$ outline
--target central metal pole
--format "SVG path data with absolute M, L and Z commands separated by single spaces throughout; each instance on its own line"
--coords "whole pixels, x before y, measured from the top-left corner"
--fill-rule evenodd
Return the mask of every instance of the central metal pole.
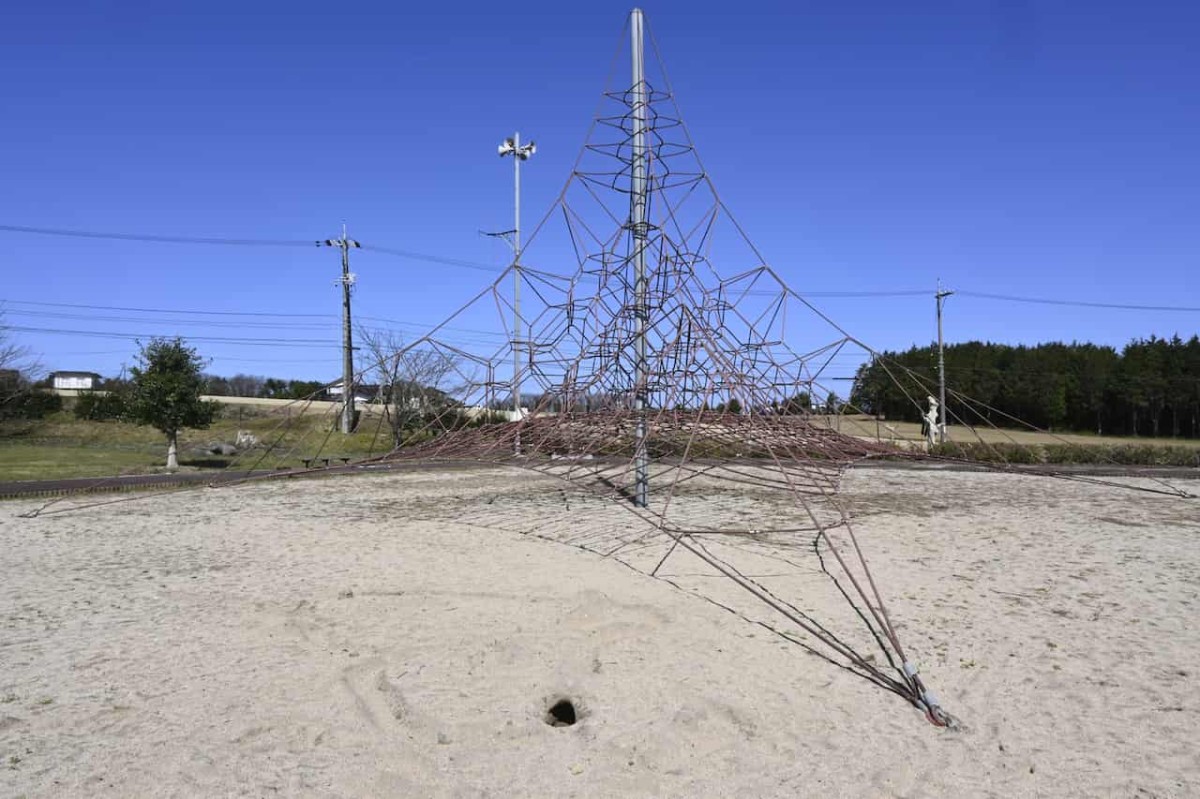
M 646 146 L 647 95 L 644 74 L 643 29 L 643 16 L 640 9 L 634 9 L 631 14 L 630 25 L 631 34 L 632 86 L 631 97 L 633 126 L 631 184 L 631 223 L 633 240 L 634 298 L 636 330 L 635 345 L 635 409 L 636 421 L 635 444 L 635 481 L 634 504 L 638 507 L 646 507 L 648 499 L 647 408 L 648 402 L 647 348 L 646 331 L 648 320 L 647 296 L 648 282 L 646 271 L 645 254 L 648 236 L 647 223 L 647 192 L 648 152 Z
M 942 319 L 943 315 L 943 306 L 945 298 L 954 293 L 950 291 L 944 291 L 939 280 L 937 292 L 935 296 L 937 304 L 938 360 L 939 384 L 939 416 L 937 436 L 939 444 L 944 444 L 946 440 L 946 388 L 943 331 Z
M 520 340 L 521 332 L 520 298 L 521 278 L 520 268 L 521 246 L 520 223 L 520 139 L 518 131 L 514 136 L 514 224 L 513 239 L 514 261 L 514 327 L 513 350 L 513 399 L 514 421 L 521 422 Z M 521 455 L 520 427 L 518 425 L 514 439 L 514 455 Z

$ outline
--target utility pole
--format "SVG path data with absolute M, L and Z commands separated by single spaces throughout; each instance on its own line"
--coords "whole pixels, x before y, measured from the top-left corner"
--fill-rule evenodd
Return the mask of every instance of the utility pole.
M 520 163 L 529 159 L 536 151 L 536 144 L 532 141 L 522 146 L 518 131 L 514 136 L 506 139 L 498 148 L 499 157 L 511 155 L 514 161 L 514 228 L 505 235 L 511 234 L 511 242 L 514 253 L 513 267 L 514 277 L 514 296 L 513 375 L 512 384 L 514 419 L 518 423 L 521 419 L 520 343 L 521 331 L 520 298 L 521 279 L 520 268 L 521 244 L 520 233 Z M 514 439 L 514 455 L 521 455 L 520 429 L 518 425 Z
M 945 298 L 950 296 L 955 292 L 943 290 L 939 279 L 937 292 L 935 296 L 937 308 L 938 356 L 939 386 L 939 409 L 938 440 L 940 444 L 944 444 L 946 440 L 946 388 L 943 331 L 943 307 Z
M 354 376 L 351 319 L 351 292 L 356 276 L 349 271 L 349 249 L 360 248 L 359 242 L 348 238 L 344 224 L 342 234 L 339 239 L 327 239 L 321 242 L 324 246 L 340 248 L 342 271 L 340 279 L 334 284 L 341 284 L 343 296 L 343 405 L 341 421 L 341 433 L 350 435 L 354 426 Z
M 634 503 L 636 507 L 646 507 L 648 502 L 648 483 L 647 420 L 648 390 L 646 330 L 648 322 L 647 292 L 648 286 L 645 258 L 648 235 L 647 212 L 647 176 L 649 155 L 646 145 L 647 98 L 644 74 L 643 17 L 641 9 L 634 9 L 630 16 L 632 83 L 631 95 L 633 128 L 632 133 L 631 204 L 630 223 L 633 241 L 634 291 L 634 306 L 636 326 L 635 353 L 636 361 L 634 382 L 636 426 L 635 437 L 635 486 Z
M 876 427 L 877 439 L 877 443 L 881 442 L 881 434 L 880 427 L 882 411 L 881 404 L 881 399 L 879 391 L 879 383 L 877 380 L 874 402 L 874 412 Z M 877 356 L 872 354 L 872 367 L 876 367 L 878 362 Z

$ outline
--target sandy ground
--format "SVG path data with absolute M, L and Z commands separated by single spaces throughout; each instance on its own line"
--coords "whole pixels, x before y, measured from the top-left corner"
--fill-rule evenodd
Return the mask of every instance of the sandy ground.
M 1182 797 L 1200 795 L 1199 726 L 1200 502 L 1078 483 L 1018 476 L 870 469 L 848 475 L 843 490 L 911 657 L 966 731 L 938 730 L 893 696 L 702 600 L 612 560 L 513 532 L 512 507 L 528 499 L 529 532 L 561 493 L 558 481 L 511 471 L 456 471 L 349 477 L 163 495 L 33 519 L 17 518 L 36 502 L 0 504 L 0 796 L 809 796 Z M 582 718 L 571 728 L 546 725 L 545 709 L 559 695 L 574 699 Z M 589 525 L 630 515 L 607 504 L 577 500 L 569 513 Z M 825 598 L 810 608 L 837 616 Z M 752 519 L 755 498 L 747 497 L 741 511 Z

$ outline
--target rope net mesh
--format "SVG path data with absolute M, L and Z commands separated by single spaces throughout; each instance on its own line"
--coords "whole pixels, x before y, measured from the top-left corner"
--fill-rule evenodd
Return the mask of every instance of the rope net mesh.
M 896 452 L 896 447 L 842 434 L 813 411 L 813 394 L 829 375 L 834 358 L 859 344 L 785 285 L 750 242 L 719 198 L 694 148 L 661 68 L 641 84 L 605 92 L 594 125 L 564 188 L 509 270 L 429 334 L 393 350 L 375 347 L 372 372 L 390 389 L 385 405 L 395 445 L 385 461 L 471 461 L 518 466 L 570 484 L 570 497 L 529 491 L 496 497 L 479 523 L 586 549 L 703 597 L 906 699 L 941 725 L 949 720 L 932 702 L 907 660 L 837 491 L 844 469 L 862 459 Z M 480 327 L 509 334 L 497 348 L 484 352 L 456 341 L 453 330 Z M 836 603 L 821 602 L 820 619 L 813 612 L 816 591 L 834 592 Z M 595 505 L 594 498 L 613 500 L 626 514 Z M 797 350 L 795 341 L 818 342 L 814 349 Z

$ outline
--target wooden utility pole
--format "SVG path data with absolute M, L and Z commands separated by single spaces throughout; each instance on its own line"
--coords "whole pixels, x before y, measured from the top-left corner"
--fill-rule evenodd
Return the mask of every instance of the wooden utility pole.
M 326 246 L 339 248 L 341 252 L 342 273 L 338 283 L 342 286 L 343 302 L 343 377 L 342 381 L 343 401 L 341 420 L 341 432 L 348 435 L 354 430 L 354 376 L 351 313 L 351 295 L 356 276 L 349 271 L 349 249 L 362 247 L 358 242 L 347 237 L 345 224 L 341 235 L 339 239 L 328 239 L 321 242 Z
M 935 296 L 937 308 L 938 358 L 939 386 L 939 417 L 937 434 L 939 443 L 944 444 L 946 439 L 946 388 L 943 331 L 943 307 L 945 298 L 950 296 L 955 292 L 943 290 L 939 279 L 937 292 Z

